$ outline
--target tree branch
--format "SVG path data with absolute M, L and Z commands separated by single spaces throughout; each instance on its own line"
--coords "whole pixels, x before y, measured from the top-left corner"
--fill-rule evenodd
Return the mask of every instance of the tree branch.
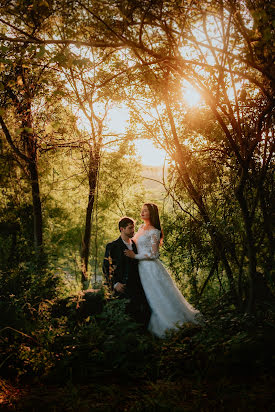
M 47 44 L 51 45 L 52 44 L 71 45 L 82 46 L 102 48 L 114 48 L 125 47 L 125 44 L 121 43 L 111 43 L 99 41 L 85 41 L 69 39 L 55 39 L 57 40 L 51 39 L 47 39 L 49 40 L 43 39 L 29 39 L 17 37 L 18 38 L 13 38 L 2 35 L 0 35 L 0 41 L 7 41 L 13 43 L 36 44 Z
M 20 158 L 26 162 L 30 163 L 31 160 L 26 156 L 17 148 L 13 142 L 12 138 L 6 125 L 2 116 L 0 114 L 0 123 L 2 127 L 2 129 L 5 135 L 7 141 L 13 150 Z

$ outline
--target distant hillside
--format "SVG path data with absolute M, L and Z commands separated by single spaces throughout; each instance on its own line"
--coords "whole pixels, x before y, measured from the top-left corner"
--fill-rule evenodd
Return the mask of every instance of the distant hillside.
M 148 193 L 148 198 L 150 195 L 151 201 L 158 200 L 162 200 L 165 193 L 165 190 L 162 184 L 163 178 L 163 169 L 162 167 L 154 166 L 143 166 L 142 170 L 142 174 L 144 186 L 146 190 Z M 167 174 L 167 168 L 165 171 L 165 177 Z

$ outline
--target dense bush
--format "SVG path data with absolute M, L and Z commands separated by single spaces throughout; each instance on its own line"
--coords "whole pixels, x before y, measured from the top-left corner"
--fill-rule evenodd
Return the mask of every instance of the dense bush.
M 139 325 L 135 324 L 125 313 L 125 301 L 116 299 L 107 300 L 103 289 L 91 290 L 68 297 L 60 297 L 58 291 L 59 280 L 51 272 L 45 272 L 39 277 L 27 270 L 19 269 L 2 275 L 1 311 L 2 327 L 0 334 L 2 375 L 6 377 L 37 379 L 41 376 L 48 380 L 61 381 L 68 378 L 77 381 L 104 375 L 117 374 L 121 376 L 130 377 L 142 376 L 148 372 L 148 357 L 152 352 L 152 346 L 148 337 Z
M 101 314 L 91 315 L 77 325 L 70 321 L 67 322 L 66 333 L 63 333 L 56 337 L 52 347 L 58 358 L 55 366 L 47 378 L 53 380 L 71 379 L 75 382 L 89 380 L 101 376 L 120 376 L 120 378 L 143 377 L 148 372 L 149 360 L 153 347 L 150 342 L 150 338 L 144 333 L 141 327 L 133 322 L 125 313 L 125 301 L 115 299 L 106 302 Z
M 63 285 L 60 278 L 50 271 L 45 269 L 38 270 L 34 266 L 21 263 L 18 268 L 0 272 L 0 281 L 1 287 L 0 300 L 1 324 L 0 337 L 2 374 L 10 376 L 18 376 L 30 373 L 31 371 L 40 372 L 47 366 L 45 346 L 47 342 L 47 335 L 51 333 L 49 318 L 48 308 L 53 300 L 57 298 L 62 293 Z
M 257 376 L 262 373 L 271 375 L 275 364 L 274 353 L 275 335 L 275 312 L 274 308 L 268 312 L 262 313 L 253 316 L 229 312 L 221 309 L 205 317 L 203 325 L 199 326 L 184 324 L 178 333 L 170 333 L 167 340 L 162 347 L 161 371 L 160 376 L 175 380 L 179 379 L 183 376 L 195 376 L 199 379 L 206 379 L 239 376 Z

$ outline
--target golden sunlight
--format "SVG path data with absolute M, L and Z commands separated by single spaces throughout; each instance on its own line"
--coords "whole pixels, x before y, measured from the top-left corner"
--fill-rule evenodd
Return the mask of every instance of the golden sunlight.
M 194 88 L 190 85 L 189 85 L 185 87 L 183 85 L 182 91 L 183 97 L 186 102 L 189 105 L 187 106 L 193 107 L 199 104 L 201 100 L 201 96 L 199 92 Z

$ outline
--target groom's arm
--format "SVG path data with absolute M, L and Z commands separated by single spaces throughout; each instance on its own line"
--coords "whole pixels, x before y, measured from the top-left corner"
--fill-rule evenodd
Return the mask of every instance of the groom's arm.
M 122 283 L 123 279 L 123 271 L 122 256 L 122 252 L 120 248 L 117 244 L 113 243 L 110 249 L 110 255 L 112 263 L 113 271 L 113 284 L 117 283 L 118 282 Z
M 113 268 L 112 259 L 110 254 L 110 250 L 112 245 L 112 243 L 108 243 L 106 246 L 103 263 L 102 265 L 102 269 L 105 279 L 105 281 L 108 287 L 112 292 L 114 284 L 113 277 Z
M 124 293 L 125 291 L 125 279 L 124 281 L 125 276 L 124 272 L 125 268 L 124 261 L 124 255 L 120 245 L 116 243 L 114 243 L 111 248 L 110 253 L 111 258 L 113 263 L 113 289 L 120 293 Z
M 122 252 L 119 247 L 119 246 L 112 242 L 106 245 L 105 253 L 102 268 L 106 281 L 107 285 L 108 285 L 112 291 L 115 285 L 118 282 L 122 283 L 123 279 L 122 262 Z

